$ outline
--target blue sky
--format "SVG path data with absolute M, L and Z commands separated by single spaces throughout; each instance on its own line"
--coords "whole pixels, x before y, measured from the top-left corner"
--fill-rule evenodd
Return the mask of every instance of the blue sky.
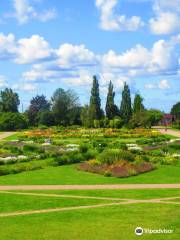
M 102 104 L 105 102 L 108 82 L 112 79 L 116 92 L 116 103 L 120 105 L 121 92 L 125 80 L 130 86 L 133 97 L 136 92 L 142 93 L 146 107 L 151 108 L 158 108 L 168 112 L 173 104 L 180 100 L 180 0 L 169 1 L 165 0 L 50 0 L 1 0 L 0 5 L 0 88 L 10 87 L 19 93 L 23 105 L 27 107 L 30 99 L 37 94 L 45 94 L 49 99 L 56 88 L 61 87 L 66 89 L 72 88 L 79 94 L 81 104 L 88 103 L 93 74 L 98 74 Z

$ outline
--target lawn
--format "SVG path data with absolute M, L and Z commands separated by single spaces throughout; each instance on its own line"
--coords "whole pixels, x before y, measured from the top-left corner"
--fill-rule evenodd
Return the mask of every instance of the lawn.
M 140 183 L 180 183 L 180 166 L 173 166 L 169 165 L 159 166 L 159 168 L 153 171 L 136 176 L 131 177 L 127 178 L 122 178 L 106 177 L 101 175 L 94 174 L 76 170 L 76 164 L 72 165 L 68 165 L 57 167 L 47 167 L 44 169 L 24 172 L 17 174 L 11 174 L 0 177 L 0 185 L 46 185 L 44 184 L 51 185 L 56 185 L 61 184 L 65 185 L 72 184 L 81 184 L 79 185 L 88 184 L 111 184 Z
M 71 206 L 90 205 L 104 203 L 110 202 L 105 200 L 87 199 L 83 199 L 63 198 L 54 197 L 38 196 L 20 195 L 17 195 L 6 193 L 0 191 L 0 213 L 17 211 L 34 210 L 44 209 L 53 208 L 58 208 Z
M 75 209 L 67 211 L 63 211 L 48 213 L 42 213 L 17 216 L 11 216 L 1 217 L 1 223 L 0 227 L 1 235 L 1 239 L 6 240 L 18 240 L 22 239 L 29 240 L 48 240 L 50 239 L 57 240 L 61 239 L 66 240 L 120 240 L 133 240 L 138 239 L 134 232 L 135 228 L 139 226 L 143 228 L 154 229 L 171 229 L 175 231 L 171 234 L 160 234 L 156 235 L 152 234 L 145 234 L 139 238 L 152 240 L 156 239 L 161 240 L 179 240 L 180 231 L 179 226 L 180 207 L 176 204 L 156 203 L 133 203 L 135 204 L 109 206 L 87 209 Z M 7 194 L 1 193 L 0 196 L 1 204 L 4 204 L 0 211 L 3 212 L 53 208 L 65 206 L 93 205 L 95 204 L 102 203 L 102 200 L 64 198 L 41 196 L 32 196 Z M 46 194 L 54 193 L 61 194 L 68 194 L 94 196 L 112 196 L 117 197 L 138 199 L 179 196 L 180 190 L 173 189 L 159 190 L 152 190 L 88 190 L 84 191 L 80 190 L 76 191 L 43 191 Z M 36 193 L 40 193 L 41 191 L 36 191 Z
M 82 196 L 86 196 L 105 197 L 117 198 L 126 199 L 144 199 L 163 198 L 180 196 L 180 189 L 132 189 L 125 190 L 123 189 L 118 189 L 114 190 L 109 189 L 107 190 L 101 189 L 99 190 L 36 190 L 22 191 L 20 192 L 27 193 L 25 192 L 32 193 L 37 193 L 56 194 L 75 195 Z M 15 192 L 17 191 L 12 191 Z

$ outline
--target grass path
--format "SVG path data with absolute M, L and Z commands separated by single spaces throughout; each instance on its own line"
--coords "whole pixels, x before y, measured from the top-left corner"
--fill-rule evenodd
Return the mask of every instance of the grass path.
M 163 198 L 143 200 L 142 199 L 136 200 L 138 199 L 125 199 L 105 197 L 100 197 L 84 196 L 68 195 L 48 194 L 23 192 L 14 192 L 2 191 L 1 193 L 24 195 L 40 196 L 49 197 L 54 197 L 81 198 L 90 199 L 109 200 L 118 200 L 118 202 L 105 203 L 101 204 L 92 205 L 80 206 L 67 207 L 55 208 L 46 209 L 34 210 L 23 211 L 19 211 L 4 213 L 0 213 L 0 217 L 6 217 L 23 215 L 27 215 L 38 214 L 55 212 L 66 211 L 70 211 L 84 209 L 90 209 L 95 208 L 112 206 L 121 205 L 131 204 L 148 203 L 168 204 L 180 204 L 180 202 L 179 202 L 175 200 L 180 199 L 180 196 Z
M 108 189 L 163 189 L 167 188 L 166 189 L 180 188 L 180 184 L 105 184 L 103 185 L 22 185 L 0 186 L 0 190 L 89 190 Z
M 2 140 L 13 135 L 17 133 L 18 132 L 2 132 L 4 133 L 0 133 L 0 140 Z

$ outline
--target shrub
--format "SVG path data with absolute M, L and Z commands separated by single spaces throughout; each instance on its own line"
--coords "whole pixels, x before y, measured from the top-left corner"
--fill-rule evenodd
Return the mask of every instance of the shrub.
M 3 131 L 12 131 L 20 129 L 23 129 L 27 127 L 27 121 L 23 114 L 17 113 L 7 112 L 5 113 L 1 113 L 0 116 L 0 130 Z
M 89 146 L 86 144 L 81 144 L 79 148 L 80 152 L 82 153 L 86 153 L 88 150 Z
M 96 128 L 100 128 L 100 120 L 94 120 L 94 127 Z
M 111 164 L 119 162 L 121 160 L 134 161 L 135 158 L 133 154 L 127 151 L 120 150 L 116 149 L 108 149 L 104 150 L 98 157 L 98 160 L 103 163 L 110 165 Z
M 56 159 L 57 164 L 58 162 L 58 165 L 66 165 L 67 164 L 69 159 L 67 155 L 63 155 L 57 158 Z
M 33 145 L 24 145 L 23 150 L 26 152 L 33 152 L 40 153 L 44 153 L 45 150 L 41 148 L 37 147 L 39 146 Z
M 85 160 L 90 160 L 95 158 L 97 154 L 97 151 L 95 150 L 88 150 L 87 152 L 83 154 Z

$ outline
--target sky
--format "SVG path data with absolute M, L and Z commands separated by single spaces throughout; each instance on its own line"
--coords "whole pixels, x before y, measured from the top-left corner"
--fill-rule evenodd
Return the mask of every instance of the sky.
M 19 94 L 22 105 L 27 108 L 31 98 L 38 94 L 45 94 L 49 100 L 56 88 L 73 89 L 79 95 L 81 104 L 89 103 L 90 90 L 92 83 L 92 76 L 96 74 L 99 80 L 102 105 L 105 103 L 108 83 L 112 80 L 116 94 L 115 98 L 116 104 L 120 106 L 121 94 L 124 82 L 128 82 L 133 98 L 136 93 L 140 93 L 144 99 L 144 103 L 147 108 L 158 108 L 168 113 L 173 105 L 180 100 L 180 0 L 64 0 L 0 0 L 0 90 L 9 87 Z

